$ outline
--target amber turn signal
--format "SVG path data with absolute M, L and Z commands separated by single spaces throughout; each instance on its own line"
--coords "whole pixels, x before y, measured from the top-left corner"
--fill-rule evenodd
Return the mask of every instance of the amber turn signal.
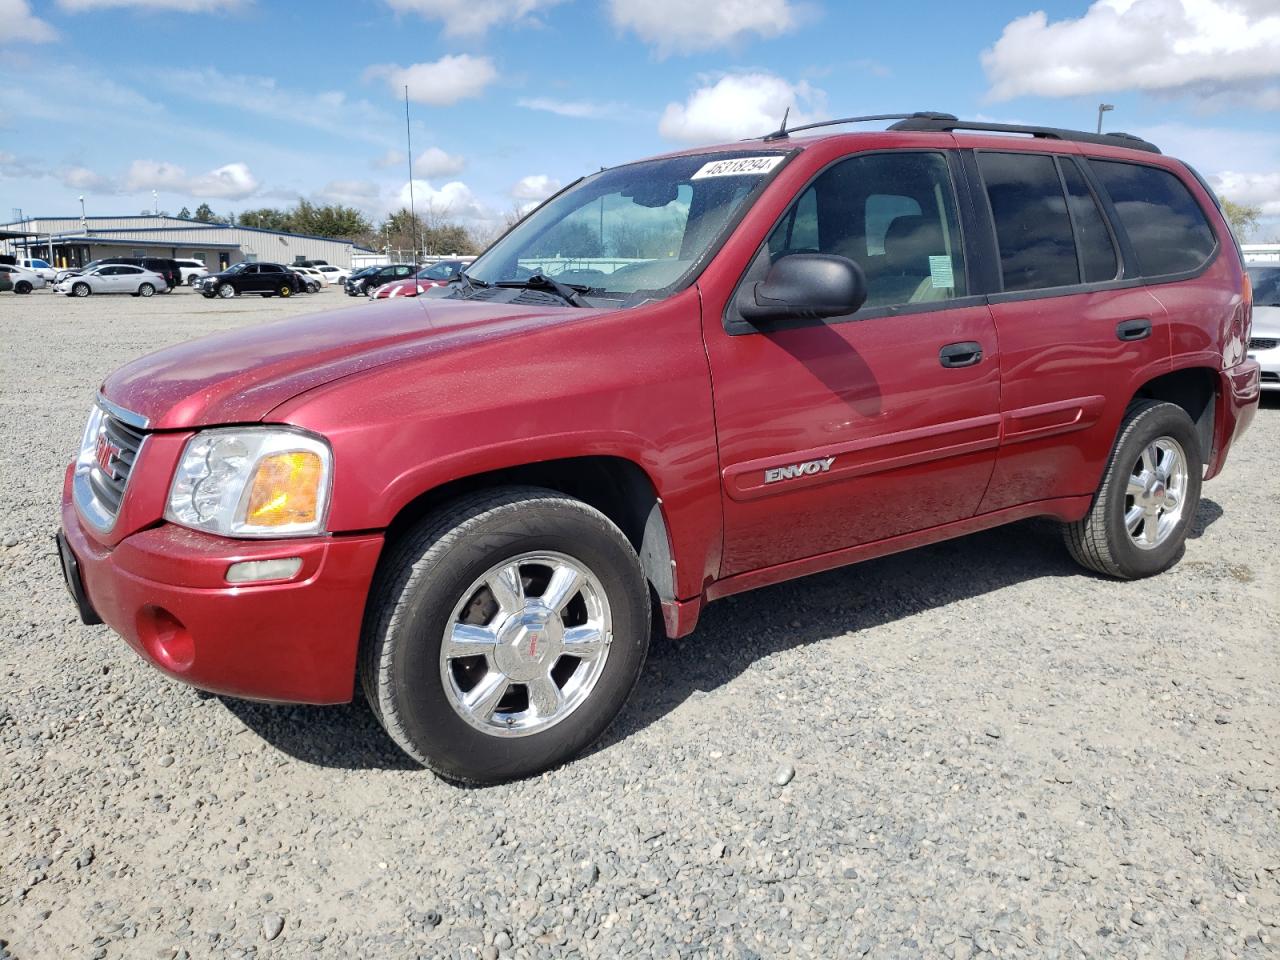
M 308 451 L 294 451 L 269 455 L 260 461 L 255 472 L 247 504 L 245 520 L 248 525 L 267 527 L 312 523 L 317 520 L 320 487 L 323 476 L 323 463 L 316 453 Z

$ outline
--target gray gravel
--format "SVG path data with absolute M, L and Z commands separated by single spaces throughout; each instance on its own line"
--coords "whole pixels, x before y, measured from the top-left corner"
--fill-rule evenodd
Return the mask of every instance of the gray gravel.
M 1268 402 L 1222 478 L 1209 485 L 1185 559 L 1171 574 L 1140 584 L 1109 583 L 1076 570 L 1047 522 L 1027 523 L 713 604 L 694 637 L 657 646 L 636 696 L 613 731 L 588 757 L 528 782 L 491 789 L 459 790 L 406 763 L 364 707 L 286 708 L 217 700 L 162 678 L 105 629 L 78 625 L 50 551 L 61 475 L 101 376 L 136 353 L 195 335 L 351 301 L 329 291 L 289 301 L 206 301 L 185 292 L 149 300 L 0 295 L 5 348 L 0 355 L 0 630 L 0 956 L 33 957 L 975 957 L 1272 957 L 1280 936 L 1280 585 L 1278 581 L 1280 404 Z

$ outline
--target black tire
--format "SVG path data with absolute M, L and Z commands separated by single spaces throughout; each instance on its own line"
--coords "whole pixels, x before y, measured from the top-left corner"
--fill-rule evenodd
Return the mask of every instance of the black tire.
M 236 294 L 235 288 L 229 283 L 222 283 L 217 288 L 216 295 L 220 298 L 225 299 L 234 297 Z
M 148 298 L 154 295 L 156 291 L 154 286 L 149 283 L 142 283 L 137 292 L 139 297 Z
M 16 294 L 23 295 L 30 294 L 33 289 L 32 283 L 25 281 L 18 281 L 14 287 L 14 291 Z
M 74 284 L 71 291 L 73 296 L 82 298 L 90 295 L 92 291 L 90 286 L 86 283 L 83 282 Z
M 1087 569 L 1114 578 L 1132 580 L 1156 575 L 1175 565 L 1184 553 L 1186 536 L 1197 510 L 1201 493 L 1203 462 L 1200 440 L 1193 421 L 1184 409 L 1174 404 L 1152 400 L 1140 400 L 1131 405 L 1123 420 L 1100 486 L 1089 512 L 1082 520 L 1064 525 L 1064 540 L 1073 558 Z M 1140 548 L 1131 538 L 1125 523 L 1125 512 L 1129 507 L 1127 487 L 1145 449 L 1160 438 L 1170 438 L 1182 447 L 1187 465 L 1185 487 L 1179 520 L 1163 542 L 1148 549 Z
M 361 645 L 360 672 L 365 695 L 389 736 L 414 759 L 448 780 L 479 784 L 496 783 L 534 775 L 573 757 L 600 737 L 620 711 L 638 680 L 647 652 L 650 629 L 650 593 L 633 548 L 619 529 L 603 514 L 582 502 L 544 488 L 514 487 L 481 492 L 460 499 L 431 515 L 387 547 L 370 592 Z M 442 681 L 440 655 L 446 626 L 467 588 L 497 564 L 533 550 L 563 553 L 589 569 L 601 585 L 612 612 L 612 641 L 595 685 L 576 709 L 547 729 L 519 737 L 492 735 L 473 727 L 451 706 Z
M 283 298 L 287 298 L 291 296 L 294 291 L 292 286 L 288 284 L 282 284 L 278 291 L 279 296 Z

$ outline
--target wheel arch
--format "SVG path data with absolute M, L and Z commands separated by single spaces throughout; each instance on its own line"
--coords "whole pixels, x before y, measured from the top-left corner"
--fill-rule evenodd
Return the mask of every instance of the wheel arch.
M 419 494 L 398 511 L 386 530 L 389 543 L 446 502 L 478 490 L 517 485 L 543 487 L 579 499 L 597 509 L 615 523 L 635 549 L 646 577 L 660 601 L 675 601 L 675 562 L 663 502 L 647 472 L 633 460 L 615 456 L 582 456 L 522 464 L 456 478 Z
M 1137 389 L 1131 400 L 1149 399 L 1172 403 L 1183 408 L 1195 423 L 1197 435 L 1201 443 L 1201 454 L 1205 465 L 1211 463 L 1214 455 L 1219 387 L 1219 378 L 1216 371 L 1208 367 L 1194 366 L 1172 371 L 1150 379 Z

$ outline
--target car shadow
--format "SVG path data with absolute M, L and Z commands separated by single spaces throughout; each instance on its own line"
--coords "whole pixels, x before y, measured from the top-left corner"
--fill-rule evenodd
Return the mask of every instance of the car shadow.
M 589 752 L 608 749 L 657 722 L 691 698 L 728 684 L 755 662 L 776 653 L 874 627 L 1028 581 L 1046 578 L 1089 576 L 1071 560 L 1061 542 L 1056 523 L 1048 520 L 1030 520 L 731 597 L 706 606 L 695 634 L 677 641 L 655 637 L 644 672 L 628 705 L 610 730 Z M 272 747 L 307 764 L 344 769 L 414 770 L 421 769 L 392 743 L 358 690 L 353 703 L 334 707 L 284 706 L 220 698 L 226 708 Z M 1218 503 L 1202 499 L 1190 536 L 1197 537 L 1224 514 Z

